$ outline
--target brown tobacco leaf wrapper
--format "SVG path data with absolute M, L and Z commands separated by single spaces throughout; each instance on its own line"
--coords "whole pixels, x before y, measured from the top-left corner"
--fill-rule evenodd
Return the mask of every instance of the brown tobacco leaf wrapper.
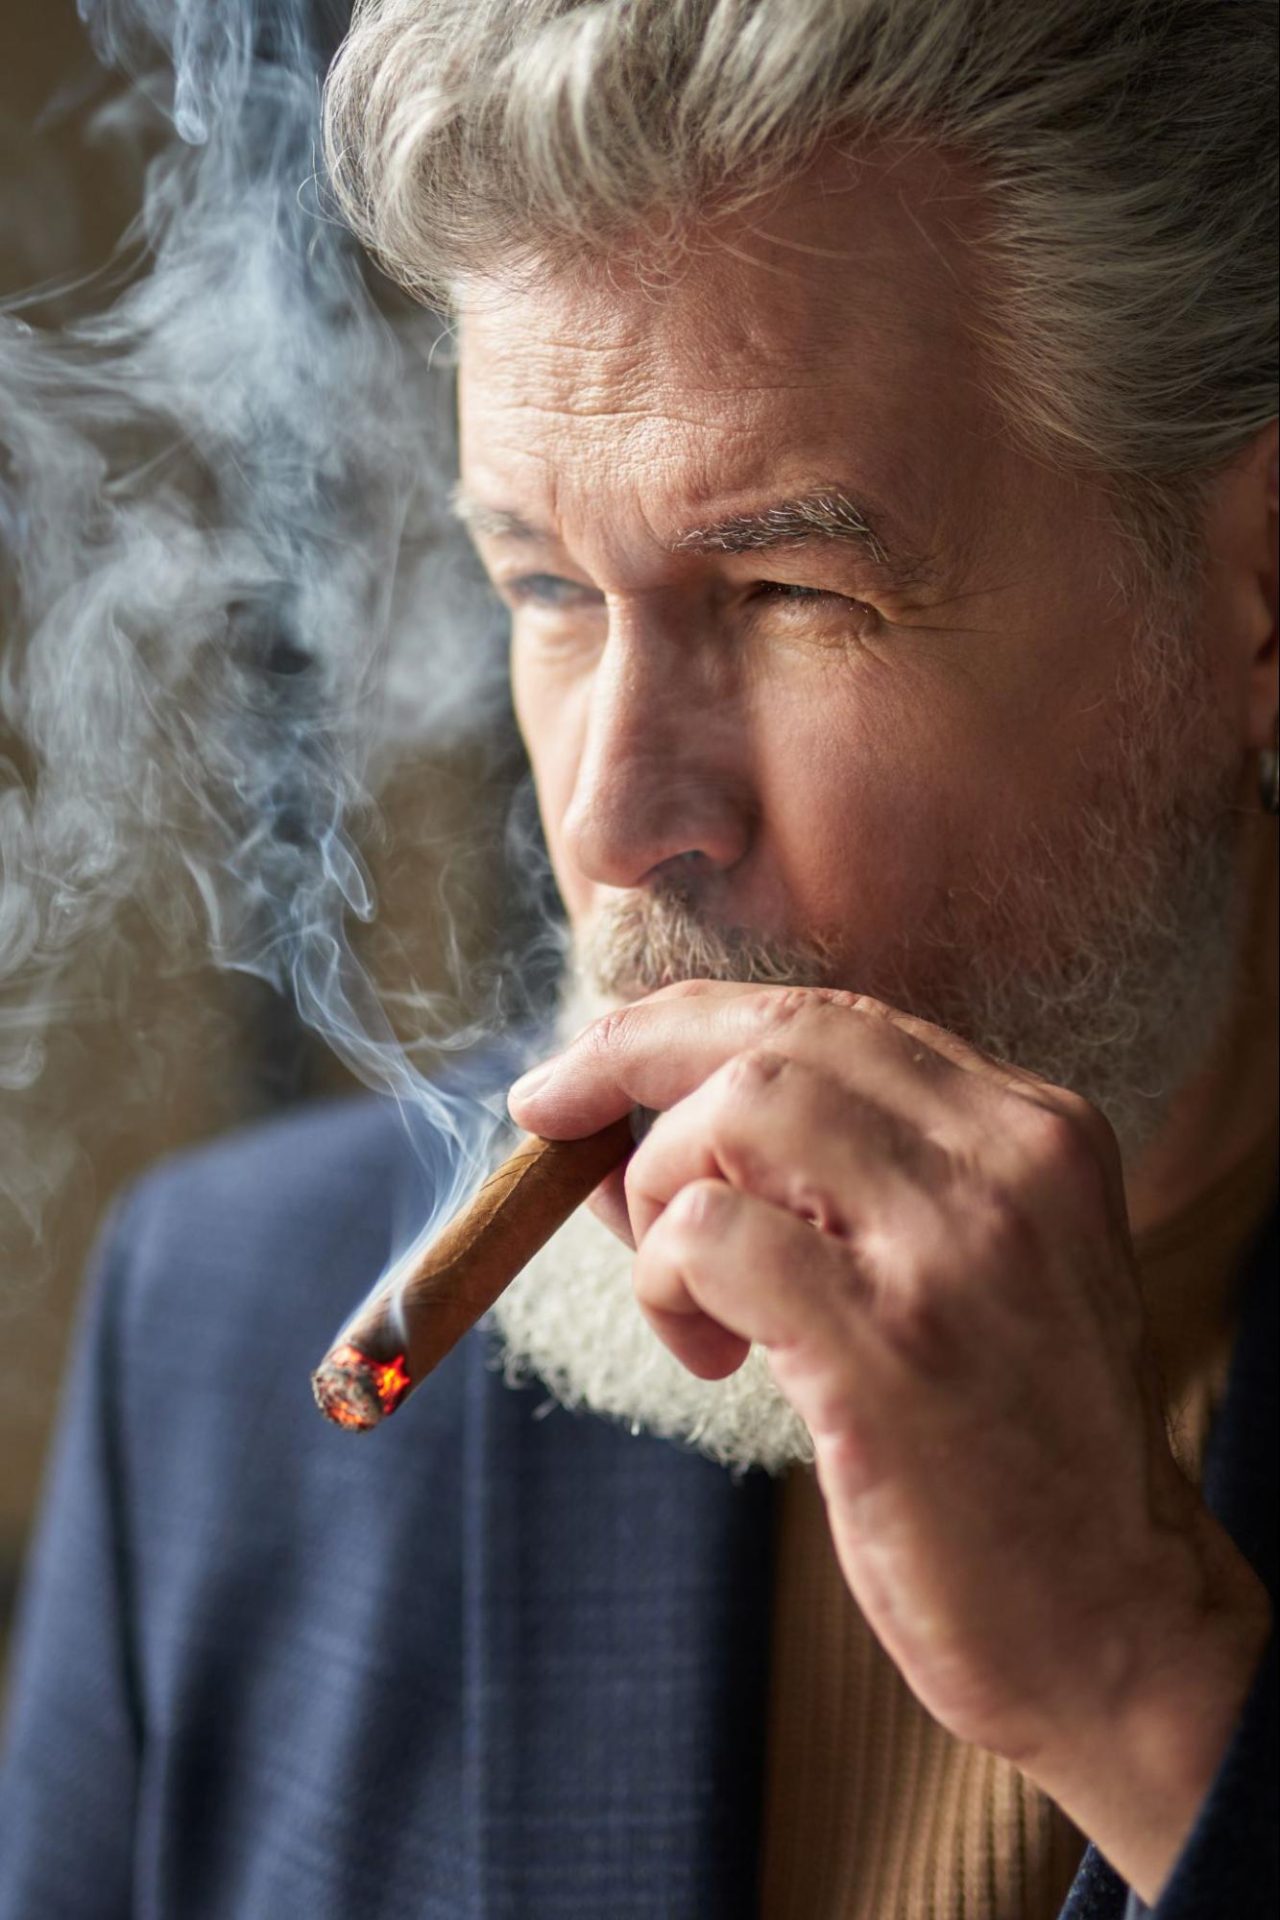
M 552 1142 L 528 1135 L 406 1272 L 397 1267 L 351 1322 L 311 1378 L 317 1404 L 329 1419 L 352 1430 L 367 1430 L 391 1413 L 484 1314 L 543 1244 L 629 1154 L 635 1139 L 630 1116 L 599 1132 L 576 1140 Z

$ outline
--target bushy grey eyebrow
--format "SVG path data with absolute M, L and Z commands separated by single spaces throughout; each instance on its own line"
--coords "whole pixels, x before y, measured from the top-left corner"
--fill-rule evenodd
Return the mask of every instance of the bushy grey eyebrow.
M 549 533 L 532 525 L 510 509 L 490 507 L 472 498 L 459 483 L 452 488 L 449 499 L 451 511 L 474 538 L 511 539 L 550 544 L 553 538 Z
M 824 491 L 774 501 L 755 511 L 732 515 L 716 523 L 687 530 L 671 543 L 671 550 L 680 553 L 741 553 L 816 540 L 844 541 L 858 546 L 879 564 L 886 565 L 890 555 L 869 511 L 842 492 Z
M 815 542 L 835 542 L 853 546 L 882 573 L 902 584 L 917 584 L 931 576 L 932 568 L 919 556 L 893 552 L 880 526 L 881 516 L 842 489 L 824 488 L 765 503 L 760 509 L 730 515 L 719 521 L 686 529 L 667 543 L 667 551 L 677 555 L 745 554 Z M 474 500 L 459 485 L 452 493 L 452 509 L 475 538 L 504 539 L 518 542 L 555 544 L 555 535 L 533 525 L 512 509 L 490 507 Z

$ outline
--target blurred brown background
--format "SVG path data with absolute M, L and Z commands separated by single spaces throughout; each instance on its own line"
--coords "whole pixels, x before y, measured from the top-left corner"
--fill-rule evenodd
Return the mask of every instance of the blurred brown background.
M 0 1154 L 19 1143 L 39 1169 L 38 1192 L 0 1218 L 0 1652 L 36 1501 L 81 1279 L 102 1215 L 120 1186 L 166 1153 L 297 1100 L 332 1097 L 350 1090 L 341 1069 L 277 997 L 254 981 L 201 966 L 174 970 L 141 920 L 131 931 L 129 965 L 58 1025 L 45 1073 L 31 1093 L 0 1092 Z M 63 289 L 36 312 L 53 324 L 69 298 L 86 307 L 74 284 L 106 263 L 137 205 L 144 153 L 94 139 L 90 129 L 122 87 L 98 66 L 71 0 L 4 0 L 0 21 L 0 300 L 49 282 Z M 516 767 L 508 743 L 482 756 L 472 751 L 403 770 L 383 800 L 382 817 L 367 853 L 381 906 L 368 957 L 378 978 L 392 988 L 441 989 L 479 975 L 505 911 L 494 857 Z M 33 776 L 0 723 L 0 783 Z M 459 1018 L 470 1011 L 453 993 Z

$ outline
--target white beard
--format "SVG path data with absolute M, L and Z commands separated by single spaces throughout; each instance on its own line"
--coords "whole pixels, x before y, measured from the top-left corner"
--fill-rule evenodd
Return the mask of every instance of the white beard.
M 536 1378 L 567 1408 L 589 1410 L 660 1437 L 686 1443 L 720 1464 L 740 1472 L 757 1466 L 775 1474 L 794 1461 L 812 1461 L 814 1448 L 806 1426 L 775 1384 L 764 1349 L 754 1345 L 742 1366 L 725 1380 L 706 1381 L 690 1373 L 661 1342 L 638 1306 L 631 1283 L 634 1254 L 585 1207 L 573 1214 L 502 1295 L 486 1323 L 499 1334 L 505 1378 L 513 1385 Z M 565 1041 L 615 1003 L 579 991 L 567 1002 L 558 1026 Z

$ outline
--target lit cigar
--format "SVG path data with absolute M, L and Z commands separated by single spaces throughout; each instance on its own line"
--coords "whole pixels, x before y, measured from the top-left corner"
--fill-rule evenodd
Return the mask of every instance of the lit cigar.
M 489 1308 L 543 1244 L 627 1156 L 635 1140 L 629 1116 L 586 1138 L 552 1142 L 529 1135 L 479 1189 L 470 1202 L 408 1268 L 396 1267 L 342 1333 L 311 1378 L 317 1405 L 330 1420 L 349 1429 L 367 1430 L 392 1413 Z

